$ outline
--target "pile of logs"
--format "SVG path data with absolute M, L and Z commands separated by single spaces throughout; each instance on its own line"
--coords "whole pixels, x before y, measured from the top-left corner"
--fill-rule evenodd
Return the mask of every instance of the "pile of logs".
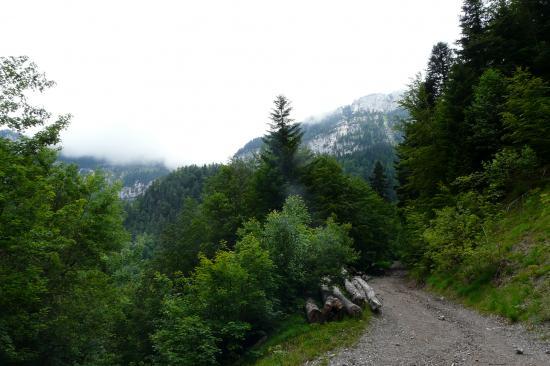
M 329 286 L 325 285 L 321 285 L 321 294 L 323 305 L 320 309 L 312 298 L 307 299 L 305 306 L 306 314 L 308 322 L 313 323 L 322 323 L 328 321 L 341 320 L 346 314 L 353 317 L 360 317 L 362 313 L 362 307 L 369 306 L 372 311 L 379 311 L 382 305 L 377 297 L 375 291 L 367 283 L 367 281 L 359 276 L 354 276 L 349 279 L 345 279 L 344 286 L 347 292 L 351 296 L 351 300 L 346 296 L 338 286 L 334 285 Z

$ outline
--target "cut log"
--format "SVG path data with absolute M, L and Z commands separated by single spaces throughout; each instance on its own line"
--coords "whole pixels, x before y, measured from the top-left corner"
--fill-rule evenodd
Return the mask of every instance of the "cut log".
M 348 315 L 355 317 L 357 317 L 361 316 L 362 311 L 360 307 L 359 306 L 355 304 L 346 297 L 337 286 L 333 286 L 331 289 L 333 295 L 341 301 Z
M 332 295 L 328 295 L 325 300 L 324 305 L 321 311 L 326 321 L 339 320 L 343 319 L 345 314 L 345 310 L 343 305 L 341 301 Z
M 378 311 L 382 307 L 382 303 L 377 297 L 375 291 L 367 283 L 364 279 L 358 276 L 352 277 L 352 283 L 356 286 L 354 287 L 362 288 L 370 307 L 374 311 Z
M 307 299 L 305 306 L 306 314 L 309 323 L 321 323 L 324 321 L 324 317 L 322 313 L 312 298 Z
M 332 292 L 327 285 L 321 285 L 321 293 L 324 304 L 322 311 L 327 321 L 336 320 L 342 320 L 346 312 L 344 306 L 340 300 L 334 296 L 333 296 Z
M 358 287 L 348 279 L 345 279 L 344 283 L 347 291 L 351 296 L 352 297 L 351 301 L 357 305 L 362 306 L 367 302 L 366 297 L 366 295 L 361 286 Z
M 327 285 L 324 284 L 320 287 L 322 299 L 326 302 L 327 298 L 330 296 L 332 296 L 332 292 L 331 291 Z

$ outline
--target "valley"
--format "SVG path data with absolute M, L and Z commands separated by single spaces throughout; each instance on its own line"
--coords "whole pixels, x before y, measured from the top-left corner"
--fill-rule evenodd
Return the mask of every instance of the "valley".
M 0 56 L 0 366 L 96 366 L 509 365 L 548 366 L 550 355 L 550 0 L 477 0 L 394 2 L 207 2 L 168 2 L 160 4 L 120 0 L 117 4 L 37 2 L 29 11 L 17 2 L 6 2 L 2 48 L 37 52 L 40 68 L 28 55 Z M 323 105 L 342 106 L 307 119 L 303 112 Z M 369 88 L 399 92 L 369 94 Z M 236 147 L 252 136 L 258 136 L 236 151 Z

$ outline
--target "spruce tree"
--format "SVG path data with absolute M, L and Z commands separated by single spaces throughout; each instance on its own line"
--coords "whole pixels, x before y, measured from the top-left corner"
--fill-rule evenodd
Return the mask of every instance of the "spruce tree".
M 271 123 L 270 124 L 270 132 L 263 138 L 266 148 L 262 154 L 262 159 L 270 164 L 277 169 L 286 181 L 290 182 L 295 180 L 297 173 L 296 153 L 297 153 L 301 140 L 303 134 L 299 124 L 293 124 L 294 120 L 289 117 L 292 110 L 291 102 L 284 95 L 278 95 L 274 101 L 275 106 L 270 114 Z
M 462 8 L 462 14 L 460 18 L 460 24 L 462 36 L 457 42 L 461 47 L 460 53 L 462 61 L 471 68 L 470 72 L 474 72 L 478 77 L 487 65 L 493 61 L 491 53 L 495 51 L 490 45 L 498 40 L 491 39 L 487 24 L 490 23 L 490 15 L 488 10 L 485 6 L 483 0 L 464 0 Z
M 299 179 L 297 154 L 303 134 L 299 124 L 295 124 L 290 115 L 292 108 L 290 101 L 284 95 L 278 95 L 274 101 L 274 106 L 270 114 L 270 130 L 263 139 L 264 146 L 260 156 L 261 160 L 261 165 L 256 178 L 256 195 L 261 207 L 260 211 L 264 214 L 273 209 L 279 209 L 288 195 L 296 192 L 295 187 Z
M 443 91 L 446 82 L 453 62 L 453 52 L 449 47 L 447 43 L 439 42 L 433 46 L 431 55 L 428 63 L 425 84 L 426 91 L 428 95 L 428 100 L 431 106 L 435 103 L 435 101 Z
M 372 175 L 370 178 L 371 187 L 383 198 L 387 201 L 389 199 L 388 194 L 388 181 L 385 173 L 384 168 L 380 162 L 381 161 L 377 161 L 374 168 Z

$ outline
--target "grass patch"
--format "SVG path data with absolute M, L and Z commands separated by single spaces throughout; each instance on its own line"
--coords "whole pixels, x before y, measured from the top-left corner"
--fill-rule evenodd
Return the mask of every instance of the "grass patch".
M 497 222 L 489 233 L 486 244 L 474 249 L 475 265 L 464 263 L 451 274 L 434 274 L 426 280 L 429 288 L 483 312 L 495 313 L 514 321 L 526 321 L 537 323 L 550 321 L 550 186 L 545 189 L 531 192 L 520 205 L 509 211 Z
M 341 321 L 322 324 L 308 324 L 303 315 L 293 315 L 279 325 L 266 342 L 258 348 L 251 350 L 240 364 L 245 365 L 257 365 L 262 366 L 283 365 L 288 366 L 304 364 L 307 360 L 313 360 L 334 349 L 351 346 L 357 342 L 367 325 L 371 313 L 366 308 L 361 319 L 347 318 Z

